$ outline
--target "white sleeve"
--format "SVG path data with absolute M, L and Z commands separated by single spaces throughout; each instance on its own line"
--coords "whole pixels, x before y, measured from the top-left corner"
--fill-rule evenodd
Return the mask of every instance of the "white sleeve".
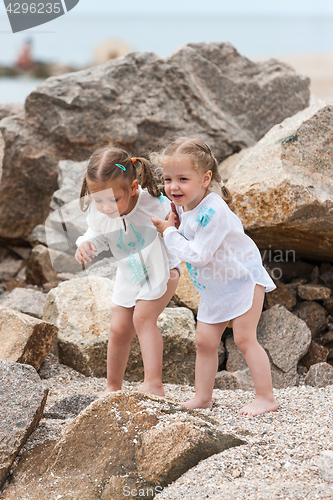
M 106 238 L 98 227 L 94 219 L 93 214 L 89 213 L 87 218 L 88 230 L 84 234 L 84 235 L 79 237 L 76 241 L 77 248 L 83 243 L 87 241 L 92 242 L 96 246 L 97 250 L 96 256 L 103 251 L 109 250 L 109 246 Z
M 214 213 L 208 217 L 198 215 L 196 219 L 197 225 L 194 232 L 194 236 L 193 240 L 188 240 L 174 227 L 169 227 L 164 231 L 163 235 L 165 243 L 168 249 L 182 260 L 188 263 L 201 267 L 207 265 L 227 234 L 230 230 L 229 217 L 224 217 L 222 212 L 211 209 Z

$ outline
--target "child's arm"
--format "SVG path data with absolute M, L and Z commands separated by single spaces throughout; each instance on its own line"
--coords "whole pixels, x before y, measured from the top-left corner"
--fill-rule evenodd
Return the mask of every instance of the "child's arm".
M 210 215 L 209 220 L 197 220 L 198 224 L 194 236 L 193 240 L 187 240 L 184 236 L 180 234 L 174 226 L 173 215 L 174 214 L 170 213 L 167 221 L 151 218 L 156 228 L 164 237 L 164 241 L 169 251 L 178 256 L 181 260 L 200 267 L 206 265 L 210 260 L 221 244 L 226 235 L 230 231 L 229 223 L 227 218 L 223 218 L 223 214 L 213 210 L 213 215 Z M 225 255 L 221 255 L 222 260 Z
M 97 227 L 91 227 L 92 222 L 87 216 L 87 221 L 89 226 L 88 229 L 83 236 L 81 236 L 76 240 L 76 244 L 78 248 L 75 254 L 75 258 L 79 264 L 86 263 L 87 261 L 91 262 L 91 259 L 103 251 L 109 250 L 107 239 L 105 237 Z

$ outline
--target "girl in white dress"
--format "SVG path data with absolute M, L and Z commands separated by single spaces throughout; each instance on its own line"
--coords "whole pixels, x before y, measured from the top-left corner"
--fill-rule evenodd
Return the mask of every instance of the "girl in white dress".
M 163 396 L 162 374 L 163 340 L 157 325 L 157 319 L 174 294 L 179 278 L 179 259 L 167 250 L 161 237 L 157 232 L 151 220 L 152 214 L 164 219 L 170 211 L 170 201 L 162 195 L 151 172 L 149 162 L 143 158 L 131 158 L 126 151 L 112 147 L 106 147 L 97 151 L 91 156 L 84 178 L 81 192 L 80 203 L 82 211 L 89 209 L 87 220 L 88 228 L 85 234 L 77 239 L 76 243 L 78 247 L 74 258 L 80 263 L 85 263 L 104 250 L 110 249 L 117 262 L 116 279 L 112 299 L 113 303 L 107 357 L 107 387 L 99 396 L 121 389 L 128 358 L 132 338 L 137 333 L 142 353 L 144 368 L 144 381 L 140 391 Z M 141 187 L 136 176 L 140 175 Z
M 272 291 L 276 286 L 263 266 L 259 250 L 253 241 L 244 232 L 241 221 L 228 207 L 231 197 L 230 193 L 224 185 L 218 172 L 218 164 L 209 147 L 206 143 L 198 139 L 179 138 L 164 150 L 159 159 L 162 163 L 166 194 L 174 204 L 167 220 L 152 217 L 155 226 L 163 237 L 167 248 L 186 263 L 192 280 L 201 297 L 197 318 L 196 342 L 197 348 L 195 379 L 195 398 L 185 403 L 189 408 L 206 408 L 212 406 L 212 393 L 218 365 L 218 348 L 223 332 L 231 319 L 235 343 L 244 356 L 250 370 L 254 382 L 256 394 L 254 401 L 242 408 L 239 413 L 253 416 L 271 411 L 275 411 L 278 407 L 273 395 L 270 365 L 267 354 L 257 341 L 256 330 L 262 310 L 265 292 Z M 218 182 L 222 190 L 222 198 L 217 194 L 209 190 L 212 181 Z

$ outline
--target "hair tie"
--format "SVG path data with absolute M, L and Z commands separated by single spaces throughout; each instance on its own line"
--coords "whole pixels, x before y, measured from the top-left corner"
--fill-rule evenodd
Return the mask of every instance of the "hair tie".
M 136 157 L 132 157 L 131 159 L 132 163 L 134 163 L 138 160 L 137 159 Z
M 221 179 L 220 183 L 219 181 L 219 185 L 221 188 L 226 185 L 224 183 Z
M 115 166 L 116 166 L 123 170 L 124 171 L 126 171 L 126 169 L 123 165 L 119 164 L 115 164 Z

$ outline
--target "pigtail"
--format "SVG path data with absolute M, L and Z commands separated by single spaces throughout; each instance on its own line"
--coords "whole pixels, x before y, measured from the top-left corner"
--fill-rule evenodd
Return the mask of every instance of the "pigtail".
M 89 206 L 90 202 L 90 195 L 87 183 L 87 173 L 85 173 L 84 176 L 80 194 L 79 204 L 81 211 L 86 212 Z
M 218 165 L 216 160 L 213 156 L 214 160 L 214 167 L 212 171 L 212 180 L 218 183 L 219 186 L 221 190 L 221 196 L 224 201 L 229 205 L 232 201 L 232 195 L 228 189 L 223 182 L 218 170 Z
M 144 158 L 140 157 L 141 158 L 133 158 L 132 161 L 135 160 L 133 163 L 136 168 L 137 173 L 139 177 L 140 184 L 142 188 L 146 188 L 151 196 L 158 197 L 162 194 L 162 192 L 158 185 L 157 179 L 156 179 L 151 166 L 148 160 Z

